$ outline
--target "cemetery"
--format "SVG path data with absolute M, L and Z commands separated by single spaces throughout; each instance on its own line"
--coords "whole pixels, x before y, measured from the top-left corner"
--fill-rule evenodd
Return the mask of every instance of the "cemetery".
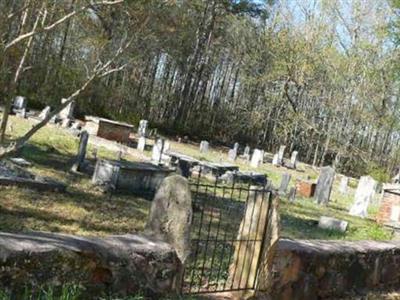
M 318 1 L 310 0 L 188 0 L 176 1 L 78 0 L 56 1 L 23 0 L 0 2 L 0 300 L 334 300 L 400 300 L 400 84 L 400 0 L 381 0 Z

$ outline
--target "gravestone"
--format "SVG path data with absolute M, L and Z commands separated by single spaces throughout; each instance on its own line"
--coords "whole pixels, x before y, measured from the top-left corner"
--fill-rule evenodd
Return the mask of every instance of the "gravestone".
M 232 162 L 236 160 L 237 156 L 237 150 L 235 149 L 230 149 L 228 153 L 228 160 Z
M 326 205 L 329 202 L 333 184 L 335 176 L 335 170 L 331 167 L 327 166 L 322 168 L 320 173 L 315 191 L 315 195 L 314 196 L 318 203 L 318 204 L 322 204 Z
M 348 226 L 348 222 L 346 221 L 341 220 L 329 217 L 323 216 L 321 216 L 319 222 L 318 227 L 322 229 L 334 230 L 342 232 L 344 232 L 346 231 Z
M 140 120 L 139 124 L 138 133 L 140 137 L 146 137 L 147 133 L 147 131 L 148 121 L 146 120 Z
M 293 151 L 291 157 L 291 162 L 290 160 L 291 166 L 295 169 L 296 169 L 297 163 L 298 151 Z
M 207 141 L 201 141 L 200 146 L 200 152 L 203 153 L 207 153 L 209 150 L 209 142 Z
M 164 148 L 165 142 L 163 139 L 158 139 L 156 143 L 154 145 L 152 151 L 152 161 L 156 163 L 160 163 L 162 158 L 162 153 L 164 152 Z
M 87 131 L 84 131 L 81 133 L 79 147 L 77 156 L 75 162 L 72 167 L 72 171 L 76 172 L 81 170 L 81 167 L 85 160 L 87 146 L 89 138 L 89 135 Z
M 347 194 L 347 193 L 349 178 L 345 176 L 344 175 L 341 179 L 341 180 L 339 188 L 339 192 L 343 195 Z
M 164 146 L 164 148 L 163 153 L 164 153 L 170 150 L 171 146 L 169 141 L 165 141 Z
M 192 201 L 190 188 L 187 179 L 178 175 L 173 175 L 164 179 L 159 187 L 153 200 L 149 215 L 149 218 L 145 227 L 145 233 L 149 235 L 163 240 L 173 246 L 182 263 L 184 264 L 190 253 L 190 229 L 192 217 Z
M 247 159 L 251 158 L 250 157 L 250 150 L 251 150 L 249 146 L 246 146 L 244 150 L 243 156 Z
M 19 110 L 26 109 L 27 107 L 27 102 L 26 97 L 20 96 L 16 96 L 13 102 L 13 109 Z
M 138 150 L 142 152 L 145 151 L 146 142 L 146 138 L 144 136 L 140 136 L 142 137 L 139 137 L 137 148 Z
M 73 101 L 69 103 L 59 114 L 60 119 L 64 120 L 67 119 L 72 119 L 74 111 L 75 103 L 74 101 Z M 68 101 L 64 97 L 61 101 L 62 105 L 63 104 Z
M 280 166 L 281 165 L 283 164 L 284 153 L 286 148 L 286 146 L 282 146 L 284 145 L 280 146 L 278 153 L 278 158 Z
M 264 151 L 258 149 L 254 149 L 254 151 L 251 159 L 250 166 L 254 168 L 258 168 L 263 161 L 264 153 Z
M 272 164 L 275 166 L 279 165 L 279 154 L 275 154 L 273 158 Z
M 288 201 L 290 202 L 294 202 L 296 199 L 296 193 L 297 191 L 296 187 L 292 187 L 289 192 L 288 197 Z
M 350 215 L 357 216 L 365 218 L 368 214 L 367 210 L 370 202 L 375 194 L 375 190 L 377 183 L 372 177 L 368 176 L 361 177 L 356 191 L 354 203 L 350 210 Z
M 286 194 L 287 190 L 288 187 L 291 179 L 291 175 L 286 173 L 282 175 L 281 183 L 279 189 L 279 194 L 284 195 Z
M 239 146 L 239 143 L 236 142 L 234 145 L 233 149 L 237 151 L 235 152 L 238 152 L 240 144 Z
M 21 118 L 26 118 L 26 113 L 27 115 L 26 108 L 22 108 L 22 109 L 16 111 L 16 116 L 20 117 Z
M 41 112 L 39 115 L 39 118 L 42 120 L 46 119 L 49 115 L 51 110 L 51 107 L 50 106 L 46 106 Z

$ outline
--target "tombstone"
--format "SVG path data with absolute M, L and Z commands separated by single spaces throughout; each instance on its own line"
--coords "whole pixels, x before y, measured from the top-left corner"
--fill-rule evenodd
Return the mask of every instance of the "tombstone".
M 152 151 L 152 161 L 156 163 L 160 163 L 162 158 L 162 154 L 164 151 L 164 147 L 165 141 L 162 139 L 158 139 L 154 145 Z
M 258 149 L 254 149 L 254 151 L 251 159 L 250 166 L 254 168 L 258 168 L 263 161 L 264 153 L 264 151 Z
M 203 153 L 207 153 L 209 150 L 209 142 L 207 141 L 201 141 L 200 146 L 200 152 Z
M 19 110 L 26 109 L 27 105 L 27 102 L 26 97 L 20 96 L 16 96 L 13 102 L 13 109 Z
M 279 189 L 279 194 L 284 195 L 286 194 L 287 190 L 288 187 L 291 179 L 291 175 L 286 173 L 282 175 L 281 183 Z
M 286 147 L 287 146 L 280 146 L 278 153 L 278 158 L 280 166 L 281 165 L 283 164 L 284 154 Z
M 368 213 L 367 210 L 370 202 L 375 194 L 375 190 L 377 183 L 372 177 L 368 176 L 361 177 L 356 191 L 354 203 L 350 210 L 350 215 L 357 216 L 364 218 L 367 217 Z
M 138 150 L 142 152 L 145 151 L 146 142 L 146 138 L 144 136 L 140 136 L 142 137 L 139 137 L 137 148 Z
M 42 120 L 46 119 L 49 115 L 51 110 L 51 107 L 50 106 L 46 106 L 41 112 L 39 115 L 39 118 Z
M 347 193 L 349 178 L 345 176 L 344 175 L 341 179 L 340 185 L 339 187 L 339 191 L 342 195 L 346 195 Z
M 146 120 L 140 120 L 139 124 L 138 133 L 140 137 L 146 137 L 147 133 L 147 131 L 148 121 Z
M 346 231 L 348 226 L 348 222 L 346 221 L 341 220 L 329 217 L 323 216 L 321 216 L 319 222 L 318 227 L 322 229 L 334 230 L 342 232 L 344 232 Z
M 163 153 L 164 153 L 170 150 L 171 146 L 169 141 L 165 141 L 164 146 L 164 148 Z
M 239 146 L 239 143 L 236 142 L 234 145 L 233 149 L 237 151 L 235 152 L 238 152 L 240 144 Z
M 18 110 L 16 113 L 17 116 L 21 118 L 26 118 L 26 108 L 21 108 L 23 109 Z
M 69 103 L 59 114 L 60 119 L 64 120 L 67 119 L 73 119 L 73 115 L 75 104 L 75 102 L 73 101 Z M 62 105 L 63 104 L 68 101 L 67 99 L 63 98 L 61 101 Z
M 244 150 L 243 156 L 246 158 L 249 158 L 250 156 L 250 150 L 251 150 L 249 146 L 246 146 Z
M 322 168 L 318 179 L 314 197 L 317 201 L 318 204 L 322 204 L 326 205 L 329 202 L 333 184 L 335 176 L 335 171 L 332 167 L 328 166 Z
M 294 202 L 296 198 L 297 191 L 296 187 L 292 187 L 289 192 L 288 197 L 288 201 L 290 202 Z
M 158 238 L 170 244 L 175 250 L 180 260 L 184 264 L 190 253 L 190 228 L 193 214 L 192 207 L 191 191 L 188 182 L 184 177 L 177 175 L 167 177 L 163 180 L 154 197 L 145 229 L 145 234 Z
M 89 135 L 87 131 L 84 131 L 81 133 L 79 147 L 77 156 L 75 162 L 72 167 L 72 171 L 76 172 L 81 170 L 81 167 L 85 160 L 87 146 L 89 138 Z
M 279 164 L 279 154 L 275 154 L 273 158 L 272 164 L 275 166 L 278 166 Z
M 291 162 L 290 160 L 291 166 L 295 169 L 296 169 L 297 163 L 297 161 L 298 151 L 293 151 L 291 157 Z
M 237 156 L 237 150 L 235 149 L 230 149 L 228 153 L 228 160 L 232 162 L 234 162 L 236 160 Z

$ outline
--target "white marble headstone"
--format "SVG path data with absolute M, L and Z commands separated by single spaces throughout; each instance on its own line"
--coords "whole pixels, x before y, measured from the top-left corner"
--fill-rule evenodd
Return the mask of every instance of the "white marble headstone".
M 264 151 L 258 149 L 254 149 L 254 151 L 251 160 L 250 164 L 252 168 L 257 168 L 262 164 L 264 155 Z
M 356 191 L 354 203 L 350 210 L 350 215 L 357 216 L 365 218 L 368 214 L 367 210 L 370 203 L 375 193 L 375 190 L 377 183 L 372 177 L 368 176 L 361 177 Z
M 137 149 L 142 152 L 145 150 L 146 142 L 146 138 L 144 136 L 140 136 L 142 137 L 139 137 L 137 148 Z

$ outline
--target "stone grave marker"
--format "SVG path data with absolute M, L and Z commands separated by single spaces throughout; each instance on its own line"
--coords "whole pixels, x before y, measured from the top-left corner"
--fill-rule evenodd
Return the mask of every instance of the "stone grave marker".
M 279 189 L 279 194 L 284 195 L 286 194 L 291 178 L 291 175 L 286 173 L 282 175 L 281 183 Z
M 140 137 L 146 137 L 147 133 L 147 131 L 148 121 L 146 120 L 140 120 L 139 124 L 138 133 Z
M 137 148 L 138 150 L 142 152 L 145 151 L 146 142 L 146 138 L 144 136 L 140 136 L 142 137 L 139 137 Z
M 370 203 L 375 193 L 375 190 L 377 183 L 372 177 L 368 176 L 361 177 L 356 191 L 354 203 L 350 210 L 350 215 L 357 216 L 365 218 L 368 215 L 367 210 Z
M 239 143 L 236 142 L 234 145 L 233 149 L 237 151 L 235 152 L 238 152 L 240 144 L 239 146 Z
M 20 96 L 16 96 L 13 102 L 13 107 L 14 109 L 19 110 L 26 109 L 27 105 L 27 102 L 26 97 Z
M 318 204 L 322 204 L 326 205 L 329 202 L 333 184 L 335 176 L 335 171 L 332 167 L 328 166 L 322 168 L 318 179 L 314 197 L 317 200 Z
M 164 148 L 165 142 L 163 139 L 158 139 L 156 143 L 154 145 L 152 151 L 152 161 L 156 163 L 160 163 L 162 158 L 162 153 L 164 152 Z
M 292 187 L 289 192 L 288 197 L 288 201 L 290 202 L 294 202 L 296 199 L 296 193 L 297 191 L 296 187 Z
M 281 165 L 283 164 L 284 154 L 286 147 L 286 146 L 281 145 L 278 152 L 278 156 L 279 164 Z
M 250 164 L 252 168 L 257 168 L 263 163 L 264 151 L 263 151 L 259 149 L 254 149 L 254 151 L 251 160 Z
M 341 179 L 341 180 L 339 188 L 339 192 L 343 195 L 347 194 L 347 193 L 349 178 L 345 176 L 344 175 Z
M 298 151 L 293 151 L 291 157 L 291 162 L 290 160 L 291 165 L 295 170 L 297 166 L 297 163 Z
M 228 160 L 232 162 L 234 162 L 236 160 L 237 156 L 237 150 L 233 149 L 230 149 L 228 153 Z
M 273 158 L 272 164 L 275 166 L 279 165 L 279 154 L 275 154 Z
M 243 155 L 245 159 L 249 160 L 250 158 L 250 150 L 251 150 L 249 146 L 247 145 L 244 150 L 244 151 Z
M 43 120 L 48 117 L 51 111 L 51 107 L 50 106 L 46 106 L 41 112 L 39 115 L 39 117 L 42 121 Z
M 85 160 L 87 148 L 88 141 L 89 139 L 89 135 L 87 131 L 82 131 L 80 138 L 80 140 L 78 152 L 75 162 L 72 167 L 72 171 L 76 172 L 81 170 L 81 167 Z
M 64 120 L 67 119 L 72 119 L 74 111 L 75 103 L 74 101 L 73 101 L 69 103 L 59 114 L 60 119 Z M 63 104 L 68 101 L 64 97 L 61 101 L 62 105 Z
M 200 146 L 200 152 L 203 153 L 207 153 L 209 150 L 209 142 L 207 141 L 201 141 Z
M 151 236 L 164 240 L 174 247 L 181 262 L 185 262 L 190 253 L 190 230 L 193 212 L 192 209 L 192 201 L 190 188 L 187 179 L 178 175 L 173 175 L 164 179 L 159 187 L 153 200 L 149 215 L 149 218 L 145 227 L 145 233 Z
M 323 216 L 321 216 L 319 222 L 318 227 L 322 229 L 334 230 L 342 232 L 344 232 L 346 231 L 348 226 L 348 222 L 346 221 L 341 220 L 329 217 Z

